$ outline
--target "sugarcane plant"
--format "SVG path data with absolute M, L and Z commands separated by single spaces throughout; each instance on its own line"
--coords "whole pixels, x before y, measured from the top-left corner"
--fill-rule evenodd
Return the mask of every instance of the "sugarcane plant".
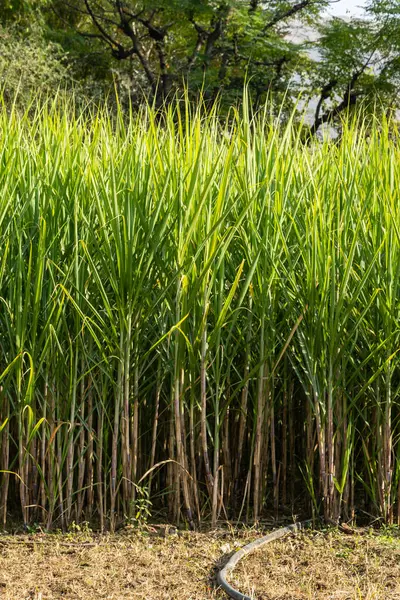
M 342 122 L 340 139 L 308 139 L 295 115 L 285 120 L 268 105 L 253 114 L 245 92 L 242 105 L 221 117 L 216 104 L 213 109 L 178 98 L 163 110 L 144 107 L 136 114 L 90 106 L 79 111 L 61 94 L 52 100 L 36 99 L 24 114 L 2 101 L 0 108 L 0 458 L 0 513 L 3 526 L 16 517 L 27 525 L 40 521 L 48 529 L 89 522 L 114 531 L 123 521 L 135 522 L 158 512 L 193 529 L 203 521 L 240 520 L 259 521 L 266 514 L 323 514 L 328 520 L 353 519 L 358 511 L 400 524 L 400 444 L 399 378 L 400 218 L 399 210 L 400 156 L 396 123 L 359 114 Z

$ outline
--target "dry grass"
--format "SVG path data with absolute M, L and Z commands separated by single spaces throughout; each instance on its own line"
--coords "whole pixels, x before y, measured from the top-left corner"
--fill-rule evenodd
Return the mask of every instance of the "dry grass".
M 154 600 L 180 599 L 193 600 L 208 600 L 226 597 L 214 588 L 213 578 L 218 562 L 223 554 L 231 551 L 254 538 L 254 534 L 242 534 L 239 538 L 222 531 L 212 534 L 183 534 L 162 536 L 158 534 L 126 532 L 112 536 L 95 537 L 85 536 L 55 536 L 43 535 L 0 537 L 0 598 L 6 600 L 50 600 L 61 599 Z
M 376 536 L 370 535 L 345 535 L 334 532 L 327 533 L 306 533 L 283 539 L 261 548 L 244 559 L 238 566 L 231 578 L 235 583 L 237 588 L 257 599 L 284 600 L 400 600 L 400 538 L 398 533 Z
M 97 599 L 132 600 L 221 600 L 227 597 L 213 586 L 217 566 L 222 566 L 221 557 L 261 535 L 251 530 L 235 536 L 226 532 L 169 535 L 163 536 L 158 533 L 126 530 L 114 536 L 74 535 L 60 535 L 0 536 L 0 599 L 5 600 L 92 600 Z M 254 598 L 273 600 L 392 600 L 400 598 L 400 538 L 361 536 L 344 536 L 333 532 L 299 535 L 276 542 L 252 554 L 240 564 L 232 577 L 243 592 L 254 592 Z

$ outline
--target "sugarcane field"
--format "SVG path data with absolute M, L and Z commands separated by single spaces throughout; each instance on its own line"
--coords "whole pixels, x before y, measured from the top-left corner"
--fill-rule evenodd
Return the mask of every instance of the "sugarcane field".
M 400 0 L 303 0 L 127 0 L 0 0 L 0 598 L 7 600 L 226 600 L 400 600 Z

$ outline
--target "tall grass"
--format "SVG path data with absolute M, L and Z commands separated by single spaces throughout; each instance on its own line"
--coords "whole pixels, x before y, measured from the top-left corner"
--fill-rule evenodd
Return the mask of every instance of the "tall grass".
M 72 521 L 97 520 L 101 529 L 115 528 L 122 519 L 136 519 L 149 492 L 154 511 L 163 509 L 176 522 L 183 519 L 193 528 L 200 520 L 227 518 L 259 520 L 266 511 L 323 512 L 328 519 L 353 518 L 356 509 L 390 522 L 400 522 L 399 322 L 400 276 L 400 153 L 397 134 L 389 123 L 367 125 L 360 121 L 344 123 L 340 142 L 316 141 L 304 145 L 302 131 L 291 122 L 284 126 L 265 111 L 256 115 L 232 112 L 226 120 L 178 102 L 161 116 L 148 109 L 127 119 L 102 111 L 75 116 L 71 107 L 49 102 L 33 107 L 23 116 L 3 108 L 0 115 L 0 337 L 1 519 L 5 525 L 11 517 L 65 529 Z

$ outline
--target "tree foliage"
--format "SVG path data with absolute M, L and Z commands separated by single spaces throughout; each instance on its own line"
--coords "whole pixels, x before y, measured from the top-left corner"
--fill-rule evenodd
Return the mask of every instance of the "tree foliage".
M 120 94 L 127 96 L 130 102 L 140 103 L 144 94 L 159 105 L 173 97 L 174 92 L 186 88 L 194 99 L 201 92 L 207 102 L 212 102 L 219 95 L 228 106 L 241 98 L 244 83 L 248 82 L 254 106 L 261 105 L 271 94 L 277 107 L 284 105 L 288 111 L 301 93 L 313 115 L 311 130 L 315 131 L 355 105 L 397 107 L 400 72 L 400 10 L 398 0 L 371 0 L 364 18 L 327 18 L 326 10 L 332 0 L 67 0 L 49 0 L 39 3 L 34 0 L 2 0 L 2 18 L 32 24 L 32 14 L 35 20 L 42 19 L 45 38 L 64 48 L 64 62 L 68 63 L 76 80 L 106 83 L 110 89 L 114 78 Z

